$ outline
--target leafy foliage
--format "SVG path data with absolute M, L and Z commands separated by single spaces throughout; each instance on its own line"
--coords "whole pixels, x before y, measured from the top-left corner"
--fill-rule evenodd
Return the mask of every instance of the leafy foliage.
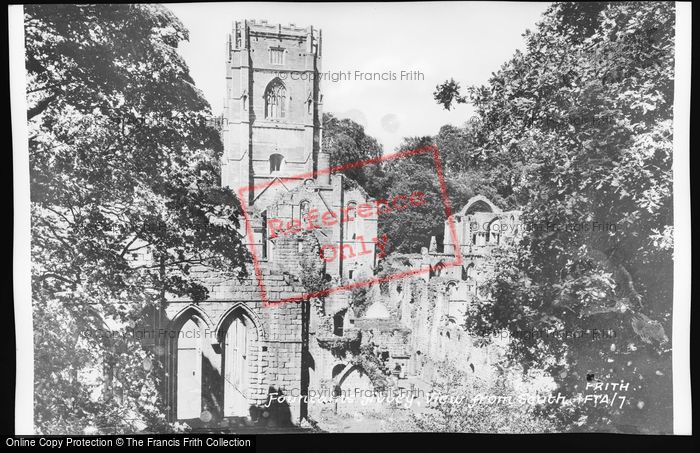
M 192 271 L 196 268 L 209 267 L 240 274 L 246 254 L 237 231 L 239 206 L 232 192 L 219 188 L 218 161 L 222 148 L 217 130 L 209 125 L 210 108 L 188 74 L 188 68 L 177 52 L 177 43 L 188 38 L 186 29 L 170 11 L 157 5 L 29 5 L 25 7 L 26 53 L 32 224 L 32 276 L 35 331 L 36 385 L 35 402 L 37 430 L 43 433 L 78 432 L 80 426 L 119 432 L 164 425 L 164 411 L 156 391 L 162 374 L 157 355 L 123 330 L 135 326 L 145 310 L 163 303 L 168 293 L 202 301 L 208 293 Z M 109 382 L 80 379 L 85 370 L 103 367 L 118 371 Z M 118 398 L 110 388 L 123 387 L 124 391 Z
M 417 252 L 429 245 L 428 241 L 431 236 L 442 237 L 446 217 L 435 162 L 430 154 L 423 154 L 355 168 L 347 169 L 343 173 L 356 182 L 372 197 L 378 200 L 392 200 L 397 196 L 409 196 L 415 192 L 423 192 L 427 201 L 424 205 L 400 211 L 395 211 L 379 216 L 379 237 L 387 233 L 389 240 L 386 252 Z M 442 157 L 449 198 L 452 206 L 459 206 L 476 194 L 484 194 L 499 202 L 499 195 L 492 189 L 484 175 L 475 167 L 466 150 L 471 146 L 471 129 L 448 126 L 442 127 L 437 136 L 407 137 L 396 151 L 407 151 L 437 144 Z M 324 149 L 330 153 L 332 166 L 348 164 L 380 156 L 381 148 L 375 139 L 366 135 L 362 126 L 348 119 L 338 119 L 331 114 L 324 114 Z
M 390 384 L 388 377 L 390 373 L 388 366 L 380 357 L 376 351 L 377 347 L 375 344 L 370 342 L 361 346 L 359 352 L 351 357 L 350 363 L 359 367 L 369 378 L 375 391 L 385 391 L 389 388 Z
M 381 156 L 382 152 L 382 147 L 376 139 L 366 134 L 362 126 L 349 119 L 340 119 L 329 113 L 323 113 L 323 140 L 322 149 L 330 155 L 330 163 L 332 167 L 358 162 Z M 370 167 L 348 168 L 343 173 L 365 188 L 371 175 L 367 173 Z
M 439 366 L 438 378 L 433 387 L 436 415 L 433 411 L 413 415 L 414 421 L 419 430 L 435 432 L 482 433 L 500 433 L 519 434 L 555 432 L 561 429 L 554 420 L 541 413 L 538 406 L 530 404 L 519 404 L 522 393 L 518 392 L 510 380 L 502 378 L 497 382 L 486 382 L 474 376 L 460 371 L 446 363 Z
M 442 105 L 445 109 L 450 110 L 455 102 L 458 104 L 467 102 L 467 98 L 463 95 L 460 94 L 460 84 L 453 79 L 451 79 L 436 87 L 436 91 L 434 93 L 434 97 L 437 103 Z
M 579 414 L 591 429 L 610 424 L 618 429 L 635 424 L 650 426 L 652 431 L 671 431 L 670 376 L 660 370 L 670 370 L 669 328 L 671 323 L 673 222 L 672 199 L 672 126 L 674 51 L 674 4 L 662 2 L 583 3 L 555 4 L 547 10 L 536 31 L 525 33 L 526 48 L 503 65 L 486 86 L 470 88 L 465 96 L 475 107 L 478 120 L 470 138 L 475 145 L 467 159 L 478 163 L 505 201 L 523 207 L 528 233 L 516 258 L 507 257 L 496 263 L 497 274 L 492 283 L 493 302 L 481 306 L 472 316 L 469 328 L 520 330 L 547 328 L 572 330 L 613 329 L 618 335 L 612 344 L 596 342 L 565 343 L 555 338 L 525 345 L 514 341 L 513 353 L 523 364 L 548 363 L 563 387 L 572 392 L 582 391 L 587 373 L 602 381 L 631 381 L 631 404 L 621 410 L 609 409 L 589 410 Z M 448 107 L 451 99 L 458 101 L 459 89 L 448 83 L 436 91 L 436 101 Z
M 431 154 L 418 154 L 414 156 L 389 161 L 383 166 L 375 169 L 373 176 L 368 185 L 368 192 L 376 198 L 391 201 L 398 196 L 409 196 L 417 191 L 424 194 L 425 203 L 402 210 L 394 210 L 379 217 L 379 235 L 387 234 L 389 238 L 388 252 L 409 253 L 420 252 L 422 247 L 427 247 L 431 236 L 442 238 L 447 217 L 439 182 L 437 166 Z M 496 201 L 500 199 L 491 189 L 487 180 L 476 170 L 446 163 L 444 169 L 448 198 L 451 208 L 462 206 L 472 197 L 478 194 L 492 195 Z M 443 127 L 437 137 L 415 137 L 405 138 L 398 151 L 412 150 L 439 143 L 452 145 L 458 141 L 449 135 L 455 130 L 449 127 Z M 438 148 L 442 157 L 448 152 L 447 156 L 453 157 L 456 149 L 449 147 Z

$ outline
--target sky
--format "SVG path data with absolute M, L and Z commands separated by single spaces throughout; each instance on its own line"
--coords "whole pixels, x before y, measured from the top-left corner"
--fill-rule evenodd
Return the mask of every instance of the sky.
M 190 3 L 167 4 L 190 31 L 190 40 L 180 44 L 180 51 L 187 62 L 196 85 L 203 91 L 215 114 L 222 112 L 225 85 L 225 50 L 226 36 L 235 20 L 255 19 L 304 27 L 312 25 L 323 30 L 322 72 L 351 72 L 350 80 L 323 80 L 321 87 L 325 111 L 361 123 L 368 134 L 378 139 L 387 153 L 393 150 L 401 143 L 403 137 L 435 135 L 443 125 L 450 124 L 457 126 L 464 124 L 471 114 L 471 106 L 462 104 L 448 111 L 434 101 L 433 94 L 437 85 L 453 77 L 463 87 L 485 84 L 490 76 L 519 49 L 524 49 L 523 34 L 527 28 L 533 30 L 549 3 L 504 2 L 368 3 Z M 395 80 L 367 80 L 366 73 L 395 74 Z M 406 76 L 401 80 L 402 70 Z

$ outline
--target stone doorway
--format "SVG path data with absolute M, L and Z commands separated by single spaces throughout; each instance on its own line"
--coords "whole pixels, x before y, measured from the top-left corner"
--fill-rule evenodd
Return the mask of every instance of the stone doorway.
M 224 416 L 244 417 L 249 415 L 249 385 L 248 366 L 249 346 L 251 335 L 252 321 L 239 314 L 232 319 L 226 331 L 223 350 L 224 388 Z
M 201 393 L 202 385 L 202 370 L 201 359 L 202 355 L 200 327 L 194 318 L 189 318 L 178 332 L 177 343 L 177 395 L 176 399 L 177 405 L 177 419 L 188 419 L 199 418 L 201 411 L 202 397 Z

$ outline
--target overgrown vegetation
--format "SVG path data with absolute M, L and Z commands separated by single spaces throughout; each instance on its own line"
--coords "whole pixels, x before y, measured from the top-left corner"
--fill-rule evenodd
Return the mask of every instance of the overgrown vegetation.
M 603 348 L 598 341 L 567 342 L 553 335 L 536 342 L 513 339 L 510 360 L 519 367 L 544 366 L 570 396 L 581 392 L 589 375 L 600 381 L 631 382 L 630 404 L 623 408 L 550 408 L 442 405 L 439 418 L 416 417 L 423 430 L 470 432 L 538 432 L 573 426 L 594 430 L 644 424 L 652 432 L 672 432 L 671 338 L 673 223 L 672 175 L 674 52 L 674 4 L 669 2 L 556 3 L 548 9 L 536 29 L 525 33 L 526 46 L 502 66 L 485 85 L 464 90 L 452 79 L 437 87 L 435 100 L 449 110 L 455 103 L 472 103 L 476 116 L 464 127 L 444 126 L 435 137 L 407 137 L 399 150 L 438 144 L 453 209 L 475 195 L 485 195 L 504 208 L 521 207 L 527 233 L 515 254 L 494 257 L 495 276 L 489 283 L 492 299 L 472 308 L 466 327 L 475 332 L 539 330 L 616 332 L 615 342 Z M 119 432 L 178 430 L 182 427 L 168 423 L 158 391 L 164 372 L 159 356 L 123 331 L 143 320 L 144 311 L 164 305 L 167 293 L 202 302 L 209 294 L 192 269 L 204 267 L 232 275 L 242 275 L 247 255 L 237 231 L 240 207 L 233 193 L 219 186 L 219 159 L 222 147 L 217 130 L 209 125 L 210 109 L 176 49 L 188 37 L 186 28 L 167 8 L 156 5 L 27 5 L 25 14 L 32 236 L 32 289 L 34 322 L 36 431 L 41 434 Z M 429 202 L 423 206 L 379 216 L 379 233 L 391 237 L 387 252 L 416 253 L 443 230 L 445 215 L 432 156 L 420 156 L 346 171 L 371 197 L 388 199 L 421 191 Z M 356 123 L 325 114 L 323 147 L 331 153 L 331 166 L 381 156 L 381 146 Z M 507 381 L 487 385 L 446 367 L 442 392 L 469 397 L 481 392 L 508 397 L 514 391 Z M 385 388 L 387 370 L 373 352 L 352 342 L 334 345 L 368 373 L 375 387 Z M 309 291 L 322 290 L 330 284 L 318 259 L 302 259 L 301 280 Z M 371 302 L 365 289 L 353 293 L 355 314 L 361 316 Z M 105 365 L 116 372 L 106 378 L 84 378 Z
M 351 363 L 359 366 L 367 375 L 376 391 L 384 391 L 388 389 L 390 384 L 388 378 L 390 371 L 385 363 L 375 352 L 376 345 L 372 343 L 367 343 L 362 345 L 358 354 L 354 355 L 351 359 Z
M 436 374 L 439 378 L 434 383 L 433 411 L 411 416 L 419 430 L 436 432 L 485 433 L 510 433 L 519 434 L 557 432 L 562 428 L 555 421 L 542 414 L 536 404 L 520 404 L 522 393 L 515 388 L 512 380 L 505 379 L 495 382 L 487 382 L 458 370 L 444 362 Z M 445 399 L 438 400 L 437 395 Z
M 513 357 L 522 365 L 548 364 L 564 390 L 573 393 L 582 391 L 587 373 L 602 381 L 631 382 L 630 403 L 624 409 L 588 408 L 577 414 L 561 414 L 569 420 L 587 419 L 582 429 L 623 429 L 627 426 L 644 426 L 652 432 L 672 432 L 671 356 L 668 332 L 671 326 L 673 270 L 672 127 L 674 64 L 674 4 L 669 2 L 587 3 L 558 3 L 549 8 L 535 31 L 525 33 L 526 46 L 496 72 L 485 86 L 471 87 L 463 94 L 457 82 L 447 81 L 435 92 L 435 99 L 449 109 L 454 102 L 470 102 L 476 110 L 463 160 L 477 164 L 505 201 L 522 207 L 527 232 L 516 257 L 504 257 L 495 263 L 498 272 L 491 283 L 493 302 L 479 306 L 469 317 L 469 328 L 481 331 L 549 329 L 564 331 L 616 331 L 616 341 L 604 349 L 598 341 L 562 341 L 560 337 L 548 337 L 537 343 L 512 342 Z
M 166 292 L 199 301 L 207 298 L 207 290 L 190 271 L 195 267 L 207 267 L 235 275 L 241 272 L 247 254 L 237 232 L 240 207 L 233 193 L 220 187 L 218 161 L 222 148 L 217 129 L 209 126 L 210 107 L 195 87 L 176 45 L 187 38 L 186 28 L 168 9 L 157 5 L 45 5 L 25 5 L 25 29 L 30 175 L 35 381 L 36 432 L 44 434 L 77 433 L 87 427 L 92 432 L 133 432 L 143 429 L 167 430 L 174 427 L 165 421 L 166 412 L 157 390 L 162 378 L 161 358 L 128 333 L 148 309 L 164 304 Z M 116 371 L 103 381 L 102 366 Z M 113 321 L 108 330 L 104 320 Z

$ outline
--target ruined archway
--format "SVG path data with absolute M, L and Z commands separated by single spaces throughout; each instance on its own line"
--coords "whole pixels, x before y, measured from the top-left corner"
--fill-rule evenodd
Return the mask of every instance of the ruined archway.
M 168 398 L 171 402 L 174 418 L 179 419 L 192 419 L 199 418 L 202 412 L 203 400 L 202 396 L 203 356 L 204 340 L 207 330 L 211 329 L 211 324 L 205 314 L 196 305 L 189 305 L 181 310 L 173 319 L 170 324 L 168 330 L 169 335 L 167 348 L 171 352 L 168 366 L 170 378 L 167 393 Z
M 253 399 L 254 390 L 251 377 L 259 372 L 257 364 L 261 360 L 254 360 L 259 357 L 258 344 L 260 327 L 245 305 L 237 304 L 225 313 L 216 329 L 221 351 L 223 386 L 223 416 L 245 417 L 249 415 L 250 407 L 256 403 Z

